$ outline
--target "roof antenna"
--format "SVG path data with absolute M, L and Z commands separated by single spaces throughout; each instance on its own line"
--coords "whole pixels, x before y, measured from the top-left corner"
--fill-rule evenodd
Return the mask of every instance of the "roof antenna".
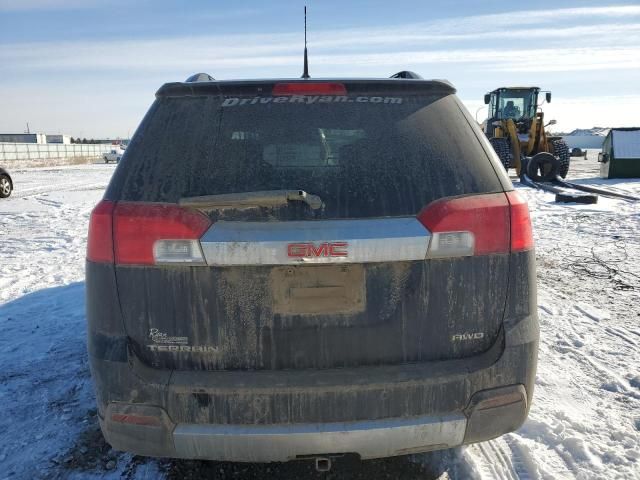
M 310 78 L 308 70 L 308 65 L 307 42 L 307 8 L 305 4 L 304 11 L 304 66 L 303 73 L 301 78 L 306 79 Z

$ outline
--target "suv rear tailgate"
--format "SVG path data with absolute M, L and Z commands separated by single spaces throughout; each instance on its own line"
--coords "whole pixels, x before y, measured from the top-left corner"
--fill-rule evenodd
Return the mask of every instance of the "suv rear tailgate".
M 433 237 L 415 217 L 424 207 L 440 199 L 493 194 L 504 191 L 491 162 L 450 91 L 410 92 L 385 90 L 385 95 L 366 95 L 346 83 L 347 95 L 303 96 L 269 96 L 271 85 L 220 95 L 161 95 L 130 145 L 106 196 L 117 203 L 177 205 L 181 198 L 255 191 L 298 189 L 319 196 L 325 204 L 319 211 L 302 204 L 200 209 L 213 225 L 199 238 L 205 262 L 199 265 L 119 264 L 115 270 L 126 331 L 137 354 L 151 366 L 184 370 L 297 369 L 396 364 L 469 357 L 487 350 L 498 339 L 505 304 L 509 259 L 508 251 L 478 255 L 426 258 L 426 251 Z

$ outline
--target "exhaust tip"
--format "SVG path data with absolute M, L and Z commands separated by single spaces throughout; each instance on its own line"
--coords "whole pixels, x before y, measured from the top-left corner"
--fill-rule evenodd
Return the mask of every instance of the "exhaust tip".
M 321 472 L 327 472 L 331 470 L 332 464 L 331 459 L 323 457 L 316 457 L 315 460 L 315 467 L 316 471 Z

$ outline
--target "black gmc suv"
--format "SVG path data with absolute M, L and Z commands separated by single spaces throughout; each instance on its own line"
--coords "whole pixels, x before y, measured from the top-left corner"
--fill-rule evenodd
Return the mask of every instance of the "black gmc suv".
M 442 449 L 490 439 L 518 428 L 526 419 L 532 398 L 537 356 L 538 332 L 533 241 L 527 205 L 515 191 L 491 147 L 447 81 L 412 78 L 369 79 L 217 81 L 200 74 L 195 81 L 164 84 L 129 145 L 90 221 L 86 269 L 88 345 L 102 431 L 112 447 L 141 455 L 257 462 L 282 461 L 303 457 L 329 458 L 346 452 L 372 458 Z

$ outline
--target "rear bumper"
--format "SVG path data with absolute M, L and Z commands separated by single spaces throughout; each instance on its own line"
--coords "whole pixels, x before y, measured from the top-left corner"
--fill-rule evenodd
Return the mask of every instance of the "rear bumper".
M 224 426 L 189 424 L 178 425 L 172 435 L 178 457 L 207 459 L 212 457 L 223 458 L 230 461 L 249 461 L 256 462 L 285 461 L 305 456 L 350 453 L 358 453 L 362 459 L 386 457 L 454 446 L 462 443 L 467 421 L 463 414 L 446 417 L 422 417 L 411 419 L 390 419 L 366 422 L 256 426 Z
M 512 430 L 521 424 L 526 416 L 527 406 L 526 393 L 522 385 L 480 392 L 474 396 L 467 411 L 444 416 L 425 416 L 409 418 L 315 424 L 259 425 L 173 424 L 163 409 L 153 406 L 130 404 L 110 404 L 105 418 L 101 418 L 101 426 L 106 438 L 115 448 L 143 455 L 243 462 L 260 462 L 287 461 L 302 457 L 356 454 L 363 459 L 386 457 L 450 448 Z
M 128 363 L 90 357 L 96 388 L 101 426 L 106 439 L 116 449 L 149 456 L 234 461 L 283 461 L 302 456 L 322 456 L 353 452 L 364 458 L 376 458 L 442 449 L 487 440 L 517 429 L 526 420 L 533 390 L 537 352 L 537 322 L 532 320 L 518 323 L 490 350 L 472 359 L 388 367 L 374 367 L 306 372 L 169 372 L 144 366 L 130 354 Z M 509 340 L 525 342 L 509 345 Z

